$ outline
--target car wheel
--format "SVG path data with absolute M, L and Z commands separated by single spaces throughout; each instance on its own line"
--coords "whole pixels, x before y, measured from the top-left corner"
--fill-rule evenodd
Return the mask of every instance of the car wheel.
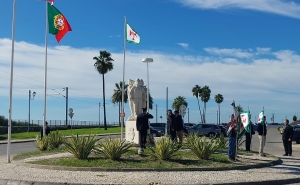
M 208 136 L 209 138 L 213 138 L 217 135 L 214 133 L 209 133 Z
M 296 139 L 296 143 L 299 144 L 300 144 L 300 137 Z

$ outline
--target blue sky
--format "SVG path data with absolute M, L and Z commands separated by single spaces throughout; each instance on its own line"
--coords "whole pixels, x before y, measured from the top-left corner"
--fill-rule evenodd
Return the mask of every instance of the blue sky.
M 286 115 L 290 120 L 294 114 L 300 116 L 299 105 L 299 71 L 300 66 L 299 33 L 300 5 L 297 1 L 283 0 L 274 1 L 270 0 L 164 0 L 158 1 L 118 0 L 102 1 L 104 0 L 74 1 L 56 0 L 55 5 L 67 18 L 73 30 L 66 35 L 58 45 L 54 36 L 49 35 L 47 107 L 47 120 L 65 120 L 65 98 L 56 92 L 62 92 L 64 87 L 69 87 L 69 106 L 74 109 L 74 120 L 84 120 L 97 121 L 99 117 L 99 102 L 102 102 L 102 80 L 100 75 L 95 71 L 92 58 L 99 55 L 99 50 L 106 50 L 112 53 L 114 70 L 106 74 L 107 121 L 118 121 L 118 107 L 113 105 L 110 100 L 114 88 L 114 84 L 122 80 L 124 16 L 141 37 L 141 43 L 137 45 L 127 43 L 125 80 L 141 78 L 146 82 L 146 65 L 141 62 L 141 58 L 150 57 L 155 61 L 149 65 L 150 87 L 151 93 L 158 108 L 158 118 L 161 114 L 165 121 L 166 99 L 166 86 L 169 90 L 169 108 L 176 96 L 185 96 L 188 103 L 190 123 L 200 121 L 196 98 L 192 96 L 191 90 L 196 84 L 201 86 L 208 85 L 212 90 L 211 99 L 207 105 L 207 122 L 216 123 L 217 105 L 214 101 L 214 96 L 219 93 L 224 96 L 224 101 L 221 105 L 221 122 L 227 122 L 232 110 L 230 104 L 233 99 L 245 109 L 249 108 L 252 114 L 257 117 L 263 106 L 269 123 L 272 112 L 274 112 L 276 122 L 281 122 Z M 37 0 L 17 0 L 13 98 L 13 119 L 28 120 L 28 90 L 36 91 L 37 95 L 31 103 L 31 117 L 34 121 L 43 119 L 45 19 L 45 2 Z M 1 12 L 0 47 L 0 115 L 8 116 L 9 88 L 11 43 L 12 1 L 0 1 Z M 128 117 L 129 111 L 127 103 L 124 109 Z M 153 110 L 149 112 L 156 116 L 156 112 Z M 101 108 L 101 120 L 104 114 Z

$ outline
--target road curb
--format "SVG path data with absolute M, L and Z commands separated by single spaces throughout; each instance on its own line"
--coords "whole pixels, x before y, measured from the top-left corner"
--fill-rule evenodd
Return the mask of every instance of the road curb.
M 90 167 L 77 167 L 57 166 L 43 165 L 33 164 L 22 162 L 18 160 L 12 160 L 12 161 L 15 165 L 28 167 L 32 168 L 43 169 L 55 170 L 74 171 L 92 171 L 113 172 L 129 172 L 150 171 L 161 172 L 182 171 L 218 171 L 239 170 L 246 170 L 254 168 L 262 168 L 282 164 L 282 160 L 278 158 L 275 160 L 273 160 L 269 162 L 264 163 L 260 163 L 248 165 L 231 166 L 225 167 L 210 167 L 188 168 L 112 168 Z
M 267 184 L 278 185 L 287 184 L 300 183 L 300 178 L 290 178 L 292 179 L 273 180 L 262 181 L 244 182 L 239 182 L 219 183 L 212 183 L 206 184 L 208 183 L 201 184 L 204 185 L 263 185 Z M 12 180 L 0 179 L 0 185 L 10 185 L 14 184 L 27 185 L 82 185 L 82 183 L 67 183 L 43 182 L 24 181 Z M 87 185 L 111 185 L 111 183 L 102 183 L 100 184 L 84 184 Z M 148 185 L 157 184 L 153 182 L 148 182 L 150 183 L 140 183 L 140 185 L 144 185 L 142 184 Z M 118 185 L 120 184 L 115 184 L 114 182 L 114 185 Z M 196 185 L 196 184 L 189 184 L 192 185 Z M 172 184 L 175 185 L 177 184 Z M 198 185 L 199 185 L 198 183 L 197 184 Z

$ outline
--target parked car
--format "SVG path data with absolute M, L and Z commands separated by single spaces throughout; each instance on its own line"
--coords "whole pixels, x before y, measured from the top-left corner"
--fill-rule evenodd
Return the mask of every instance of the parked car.
M 206 136 L 210 138 L 212 138 L 216 136 L 220 136 L 221 132 L 221 129 L 217 126 L 219 125 L 209 124 L 198 124 L 190 128 L 188 128 L 188 133 L 196 133 L 200 136 Z
M 161 137 L 163 135 L 161 131 L 152 127 L 151 125 L 150 127 L 150 134 L 152 134 L 154 138 L 155 137 Z
M 165 134 L 165 131 L 166 123 L 150 123 L 150 127 L 151 125 L 154 129 L 159 130 L 160 130 L 162 134 Z
M 300 144 L 300 126 L 293 126 L 293 130 L 294 129 L 292 141 L 296 141 L 297 144 Z
M 196 125 L 198 124 L 192 123 L 184 123 L 184 125 L 186 128 L 195 126 Z
M 222 133 L 224 137 L 227 137 L 227 131 L 226 127 L 222 125 L 218 125 L 218 126 L 221 130 L 221 134 Z

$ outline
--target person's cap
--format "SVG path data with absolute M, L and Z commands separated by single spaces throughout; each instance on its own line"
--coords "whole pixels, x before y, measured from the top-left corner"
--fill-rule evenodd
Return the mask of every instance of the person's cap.
M 143 111 L 146 111 L 148 109 L 146 108 L 142 108 Z
M 174 113 L 179 113 L 179 111 L 177 110 L 175 110 Z

